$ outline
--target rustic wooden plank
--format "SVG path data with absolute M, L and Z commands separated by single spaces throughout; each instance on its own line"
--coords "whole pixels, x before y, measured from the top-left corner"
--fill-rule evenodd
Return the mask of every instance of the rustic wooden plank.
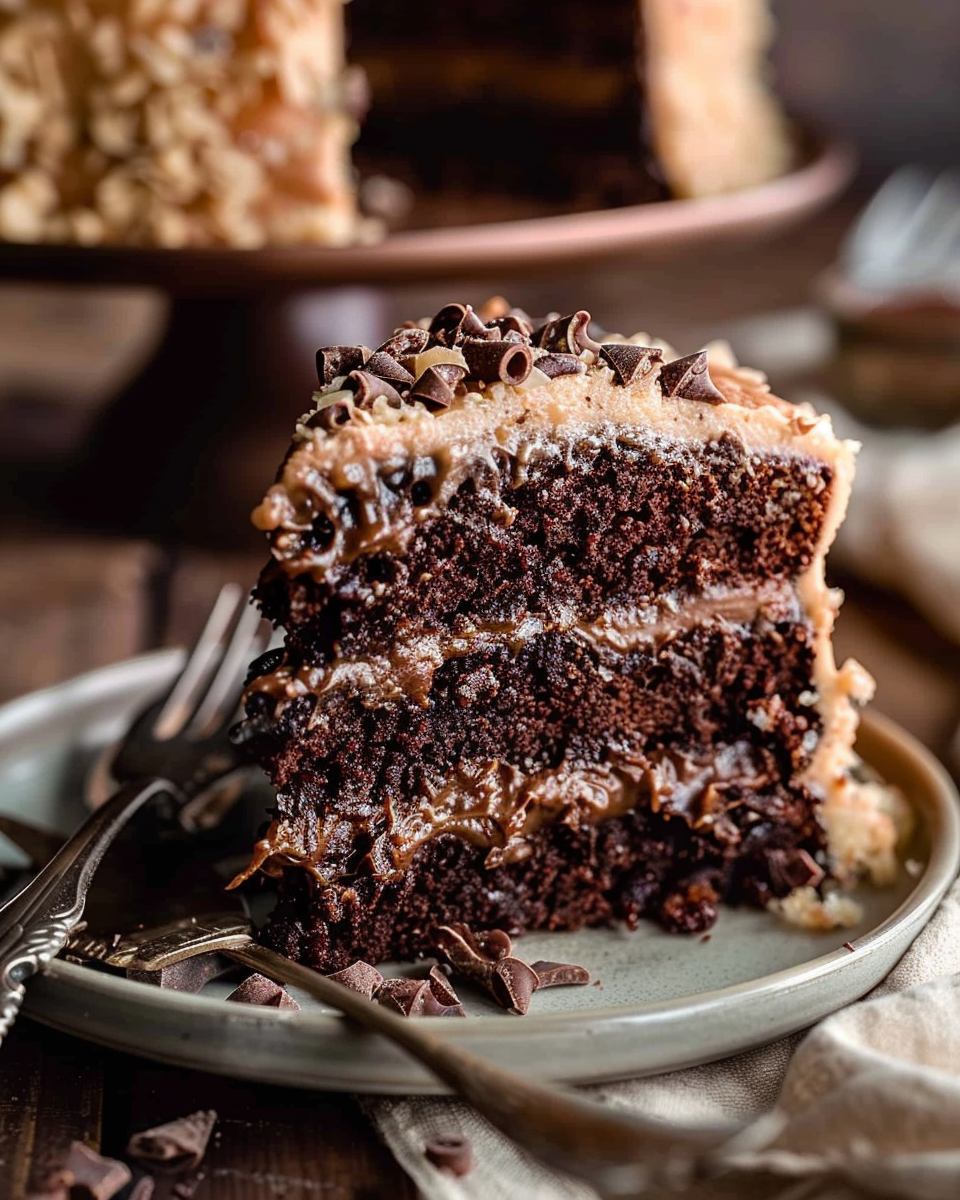
M 21 1019 L 9 1034 L 0 1052 L 0 1178 L 8 1178 L 9 1193 L 0 1188 L 1 1195 L 17 1200 L 28 1190 L 39 1187 L 47 1176 L 61 1164 L 73 1140 L 80 1140 L 97 1149 L 100 1144 L 106 1062 L 112 1057 L 103 1050 Z
M 164 561 L 158 550 L 145 543 L 96 538 L 0 540 L 0 701 L 140 652 L 154 636 L 151 595 Z
M 347 1095 L 309 1092 L 231 1080 L 204 1073 L 169 1068 L 153 1063 L 135 1062 L 123 1086 L 112 1086 L 106 1099 L 104 1152 L 122 1158 L 130 1134 L 202 1109 L 216 1109 L 219 1119 L 202 1168 L 195 1200 L 261 1200 L 270 1195 L 331 1200 L 365 1200 L 374 1195 L 406 1200 L 415 1196 L 412 1185 L 374 1133 L 355 1101 Z

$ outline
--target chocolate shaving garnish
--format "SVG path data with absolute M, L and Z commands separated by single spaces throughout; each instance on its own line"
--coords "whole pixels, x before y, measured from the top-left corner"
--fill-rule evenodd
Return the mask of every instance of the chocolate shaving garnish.
M 716 404 L 724 403 L 725 398 L 713 383 L 709 373 L 708 355 L 706 351 L 701 351 L 696 354 L 672 361 L 662 367 L 659 378 L 661 390 L 665 396 Z
M 612 368 L 620 385 L 628 386 L 637 379 L 650 373 L 654 365 L 662 364 L 663 358 L 662 352 L 659 348 L 642 346 L 629 343 L 603 343 L 600 349 L 600 355 Z
M 385 979 L 374 997 L 378 1003 L 397 1012 L 406 1017 L 438 1016 L 445 1017 L 465 1017 L 465 1011 L 454 994 L 453 1003 L 448 1003 L 435 993 L 432 979 L 421 980 L 406 978 Z M 452 994 L 449 984 L 445 991 Z
M 357 407 L 369 407 L 378 399 L 383 397 L 394 407 L 401 407 L 403 402 L 399 392 L 388 382 L 366 371 L 356 370 L 351 372 L 347 378 L 346 385 L 355 389 L 355 403 Z
M 430 410 L 448 407 L 455 396 L 455 387 L 438 365 L 426 369 L 414 383 L 407 397 L 410 401 L 419 400 Z M 459 372 L 461 379 L 464 373 L 463 369 L 453 364 L 443 364 Z
M 408 385 L 414 382 L 414 375 L 407 370 L 395 359 L 383 351 L 375 351 L 364 365 L 364 370 L 376 376 L 381 379 Z
M 540 989 L 559 986 L 576 986 L 588 984 L 591 979 L 589 971 L 580 965 L 553 962 L 540 960 L 531 964 L 531 969 L 537 974 Z
M 419 993 L 424 988 L 429 989 L 429 983 L 425 981 L 402 977 L 396 978 L 384 979 L 374 995 L 376 1002 L 381 1005 L 399 1013 L 404 1016 L 410 1016 Z
M 465 1138 L 455 1135 L 445 1135 L 435 1137 L 425 1143 L 424 1152 L 427 1159 L 440 1170 L 444 1170 L 457 1177 L 461 1177 L 469 1173 L 473 1164 L 472 1149 L 470 1144 Z
M 429 333 L 440 343 L 450 347 L 460 345 L 465 338 L 487 339 L 493 334 L 470 306 L 454 302 L 445 306 L 435 315 L 429 326 Z
M 799 887 L 808 886 L 816 887 L 824 878 L 824 871 L 805 849 L 772 849 L 765 854 L 771 884 L 778 894 L 784 894 Z
M 528 317 L 519 310 L 514 309 L 502 317 L 498 317 L 487 322 L 486 328 L 496 330 L 504 337 L 513 334 L 517 335 L 524 340 L 529 339 L 533 331 L 533 326 Z
M 586 364 L 575 355 L 566 353 L 551 353 L 547 352 L 535 360 L 535 366 L 550 378 L 568 375 L 584 373 L 587 369 Z
M 382 974 L 372 965 L 362 960 L 358 960 L 349 966 L 326 977 L 340 984 L 371 999 L 385 980 Z
M 539 979 L 537 973 L 528 964 L 517 958 L 509 955 L 498 960 L 490 977 L 490 989 L 495 998 L 507 1009 L 522 1015 L 527 1014 L 533 993 L 539 988 Z
M 476 946 L 472 932 L 464 924 L 456 923 L 451 925 L 439 927 L 436 933 L 436 945 L 438 950 L 456 971 L 481 983 L 486 983 L 492 970 L 492 960 L 480 952 Z
M 355 401 L 351 398 L 342 398 L 325 405 L 310 415 L 304 423 L 305 428 L 322 428 L 328 431 L 333 431 L 348 423 L 354 415 L 356 410 Z
M 468 366 L 470 377 L 486 382 L 501 382 L 515 386 L 522 383 L 529 375 L 533 367 L 533 353 L 528 345 L 501 341 L 488 342 L 464 342 L 461 349 Z
M 300 1011 L 300 1005 L 280 985 L 260 974 L 254 973 L 245 980 L 232 992 L 226 997 L 227 1001 L 287 1010 Z
M 82 1142 L 74 1140 L 70 1147 L 63 1165 L 45 1181 L 43 1194 L 49 1197 L 69 1197 L 73 1200 L 110 1200 L 130 1182 L 133 1174 L 127 1165 L 117 1160 L 104 1157 Z
M 127 1146 L 127 1154 L 132 1158 L 157 1170 L 173 1174 L 195 1170 L 203 1160 L 210 1137 L 217 1120 L 217 1113 L 213 1110 L 197 1111 L 190 1115 L 132 1135 Z
M 588 331 L 591 320 L 590 314 L 584 310 L 580 310 L 574 314 L 551 320 L 532 335 L 534 344 L 543 349 L 576 355 L 588 350 L 598 354 L 601 348 L 600 343 L 591 338 Z
M 327 386 L 336 378 L 347 375 L 352 371 L 360 369 L 371 354 L 365 346 L 335 346 L 318 349 L 316 356 L 317 374 L 321 386 Z
M 397 360 L 413 356 L 420 353 L 427 348 L 431 339 L 430 334 L 427 330 L 415 325 L 398 329 L 391 338 L 386 341 L 377 350 Z
M 437 949 L 456 971 L 484 988 L 504 1007 L 522 1015 L 527 1012 L 532 995 L 538 986 L 538 978 L 535 971 L 527 964 L 510 954 L 511 941 L 508 935 L 498 929 L 475 934 L 461 922 L 438 928 L 436 936 Z
M 473 944 L 478 951 L 492 961 L 496 961 L 511 954 L 512 948 L 512 941 L 507 933 L 499 929 L 494 929 L 486 931 L 478 931 L 472 935 Z
M 460 1005 L 459 998 L 447 977 L 437 964 L 430 968 L 429 977 L 432 992 L 443 1005 L 452 1006 Z

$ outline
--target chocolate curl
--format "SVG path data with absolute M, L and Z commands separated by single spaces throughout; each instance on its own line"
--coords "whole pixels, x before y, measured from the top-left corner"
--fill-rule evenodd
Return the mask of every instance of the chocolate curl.
M 378 349 L 377 353 L 384 353 L 394 359 L 398 360 L 416 355 L 426 349 L 431 339 L 430 332 L 414 324 L 414 327 L 397 329 L 393 336 L 383 343 Z
M 407 398 L 412 401 L 418 400 L 425 404 L 428 409 L 433 410 L 449 407 L 455 396 L 455 386 L 465 375 L 464 369 L 454 364 L 439 364 L 425 370 L 412 386 Z
M 520 310 L 514 309 L 504 315 L 487 322 L 487 329 L 496 330 L 505 338 L 511 335 L 518 335 L 521 340 L 529 339 L 533 331 L 533 325 L 529 318 Z
M 59 1197 L 85 1196 L 92 1200 L 110 1200 L 130 1182 L 132 1173 L 127 1165 L 119 1161 L 102 1156 L 82 1142 L 73 1141 L 63 1165 L 44 1182 L 43 1192 L 34 1199 L 41 1200 L 41 1196 L 54 1200 Z
M 533 994 L 539 988 L 539 979 L 537 974 L 528 964 L 517 958 L 509 955 L 499 959 L 493 968 L 489 985 L 494 998 L 506 1009 L 522 1015 L 527 1013 Z
M 533 353 L 529 346 L 519 343 L 500 341 L 486 342 L 464 342 L 461 349 L 469 369 L 469 376 L 485 382 L 500 382 L 515 386 L 525 382 L 533 367 Z
M 424 1156 L 436 1167 L 457 1177 L 461 1177 L 469 1173 L 473 1164 L 472 1147 L 465 1138 L 454 1135 L 444 1135 L 435 1137 L 424 1144 Z
M 394 407 L 401 407 L 403 402 L 399 392 L 388 382 L 366 371 L 356 370 L 351 372 L 347 378 L 347 385 L 355 389 L 355 407 L 360 408 L 370 408 L 376 399 L 383 397 Z
M 392 357 L 383 351 L 375 351 L 364 365 L 364 370 L 378 377 L 378 378 L 403 385 L 411 385 L 414 381 L 414 376 Z
M 336 378 L 347 375 L 352 371 L 360 369 L 369 357 L 371 352 L 365 346 L 337 346 L 322 348 L 317 351 L 316 358 L 317 374 L 321 387 L 327 386 Z
M 576 356 L 566 353 L 545 353 L 535 360 L 534 366 L 552 379 L 560 376 L 585 373 L 587 369 L 586 364 Z
M 537 974 L 540 989 L 558 986 L 576 986 L 585 985 L 590 982 L 590 972 L 580 965 L 560 963 L 540 960 L 531 964 L 531 969 Z
M 470 306 L 457 303 L 445 305 L 434 317 L 429 325 L 429 333 L 440 343 L 450 347 L 460 345 L 465 338 L 476 338 L 485 339 L 491 336 L 491 332 Z
M 774 849 L 767 852 L 766 859 L 771 886 L 779 896 L 799 887 L 808 886 L 817 887 L 824 877 L 824 871 L 805 849 Z
M 661 370 L 659 378 L 660 387 L 665 396 L 714 404 L 719 404 L 725 402 L 725 397 L 715 386 L 709 374 L 708 356 L 706 351 L 701 351 L 695 354 L 669 362 Z
M 437 964 L 430 968 L 429 977 L 432 991 L 440 1002 L 448 1006 L 455 1006 L 461 1004 L 458 997 L 447 977 Z
M 436 949 L 448 961 L 455 971 L 486 987 L 493 965 L 488 957 L 479 952 L 469 929 L 460 923 L 448 926 L 439 927 L 436 934 Z
M 512 948 L 512 941 L 508 934 L 498 928 L 487 931 L 479 931 L 472 935 L 473 944 L 479 953 L 490 960 L 495 962 L 511 954 Z
M 304 424 L 308 428 L 322 428 L 328 432 L 332 432 L 346 424 L 353 418 L 356 410 L 355 398 L 351 397 L 343 397 L 324 405 L 308 417 Z
M 457 999 L 454 1004 L 449 1005 L 440 1000 L 434 992 L 431 979 L 419 980 L 407 978 L 385 979 L 374 996 L 378 1003 L 409 1018 L 426 1016 L 465 1017 L 465 1012 Z
M 521 1015 L 527 1012 L 533 994 L 539 984 L 536 972 L 521 960 L 511 955 L 512 944 L 508 935 L 497 929 L 474 934 L 466 925 L 456 923 L 438 928 L 436 936 L 437 949 L 447 960 L 456 972 L 482 986 L 502 1006 Z
M 600 343 L 591 338 L 588 331 L 591 320 L 591 314 L 583 309 L 573 314 L 550 321 L 532 335 L 534 345 L 546 350 L 577 355 L 587 350 L 599 353 L 601 347 Z
M 213 1110 L 197 1111 L 190 1115 L 133 1135 L 128 1142 L 127 1153 L 130 1157 L 157 1170 L 172 1173 L 179 1173 L 195 1170 L 202 1161 L 212 1132 L 217 1120 L 217 1113 Z
M 662 351 L 658 348 L 641 346 L 628 343 L 606 343 L 601 345 L 600 355 L 612 369 L 618 382 L 624 386 L 628 386 L 638 379 L 650 373 L 654 366 L 661 364 L 663 360 Z
M 384 982 L 384 976 L 373 966 L 363 960 L 359 960 L 338 972 L 332 974 L 326 977 L 372 1000 L 378 990 Z
M 300 1011 L 300 1005 L 280 985 L 256 972 L 250 976 L 226 997 L 227 1001 L 295 1011 Z

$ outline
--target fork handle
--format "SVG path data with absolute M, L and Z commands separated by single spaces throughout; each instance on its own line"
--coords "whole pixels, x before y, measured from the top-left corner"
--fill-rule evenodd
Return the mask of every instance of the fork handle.
M 180 794 L 174 785 L 161 778 L 126 784 L 90 816 L 31 882 L 0 908 L 0 1044 L 14 1022 L 23 1000 L 25 979 L 46 968 L 64 946 L 81 921 L 90 881 L 105 852 L 121 829 L 145 802 L 160 792 Z

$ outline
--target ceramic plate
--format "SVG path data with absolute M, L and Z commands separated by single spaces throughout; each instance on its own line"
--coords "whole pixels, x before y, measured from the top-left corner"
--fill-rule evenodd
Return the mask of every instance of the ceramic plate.
M 601 986 L 554 989 L 535 996 L 529 1016 L 518 1020 L 461 988 L 470 1017 L 461 1021 L 444 1020 L 438 1031 L 477 1052 L 528 1076 L 583 1083 L 654 1073 L 716 1059 L 797 1030 L 862 995 L 882 979 L 924 926 L 956 873 L 960 844 L 957 795 L 946 773 L 915 741 L 889 722 L 872 715 L 863 722 L 859 747 L 867 763 L 904 790 L 917 815 L 917 834 L 908 852 L 915 865 L 890 889 L 859 889 L 865 919 L 854 929 L 815 934 L 788 927 L 764 912 L 724 910 L 709 939 L 676 937 L 647 924 L 633 934 L 622 928 L 523 937 L 522 957 L 586 964 Z M 25 1012 L 45 1024 L 115 1048 L 180 1065 L 279 1084 L 383 1093 L 441 1091 L 429 1075 L 399 1050 L 346 1025 L 340 1018 L 291 988 L 304 1007 L 300 1014 L 223 1003 L 232 982 L 214 981 L 199 996 L 174 993 L 58 960 L 45 975 L 29 982 Z M 0 809 L 66 833 L 82 814 L 83 780 L 98 747 L 122 732 L 129 713 L 159 689 L 178 667 L 178 652 L 164 652 L 128 661 L 13 702 L 0 710 Z

